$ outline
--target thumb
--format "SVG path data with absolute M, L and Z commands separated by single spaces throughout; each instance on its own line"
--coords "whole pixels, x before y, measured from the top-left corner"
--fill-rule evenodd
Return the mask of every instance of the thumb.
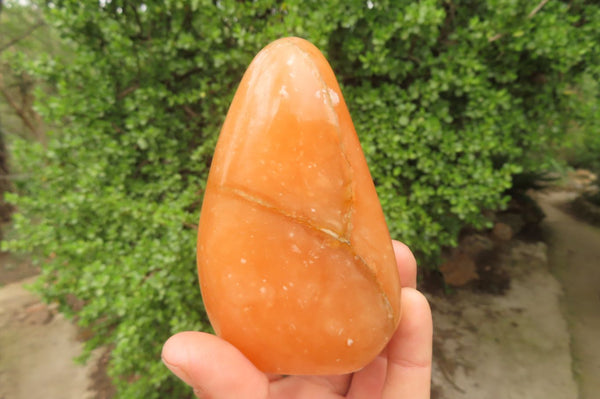
M 267 377 L 261 372 L 235 347 L 218 337 L 210 334 L 199 332 L 182 332 L 173 336 L 164 344 L 162 352 L 162 359 L 165 365 L 177 376 L 193 388 L 196 396 L 203 399 L 216 398 L 228 399 L 230 398 L 267 399 L 269 387 Z

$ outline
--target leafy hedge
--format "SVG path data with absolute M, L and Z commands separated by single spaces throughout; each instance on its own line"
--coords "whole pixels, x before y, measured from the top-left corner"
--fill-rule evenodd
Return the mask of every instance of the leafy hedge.
M 454 245 L 461 227 L 486 225 L 483 210 L 503 207 L 513 174 L 545 166 L 549 144 L 560 139 L 572 108 L 577 106 L 568 91 L 583 72 L 597 79 L 599 59 L 600 6 L 582 0 L 542 2 L 535 8 L 525 0 L 460 1 L 331 1 L 213 0 L 128 1 L 86 2 L 56 0 L 46 6 L 47 20 L 76 51 L 67 59 L 43 58 L 30 65 L 30 71 L 55 88 L 51 94 L 38 93 L 38 111 L 57 128 L 48 132 L 47 145 L 17 140 L 12 143 L 14 167 L 37 177 L 19 185 L 19 194 L 11 198 L 20 211 L 14 217 L 17 238 L 4 244 L 10 250 L 33 251 L 44 272 L 37 286 L 47 299 L 60 302 L 66 311 L 76 297 L 85 305 L 77 312 L 79 322 L 96 332 L 87 347 L 114 344 L 110 367 L 121 398 L 185 397 L 190 392 L 171 377 L 158 359 L 161 345 L 171 333 L 187 329 L 209 330 L 197 286 L 194 257 L 195 229 L 205 180 L 217 134 L 237 84 L 256 51 L 280 36 L 295 35 L 309 39 L 326 53 L 336 71 L 355 121 L 393 235 L 411 246 L 422 262 L 433 264 L 442 246 Z
M 594 79 L 591 74 L 586 73 L 581 77 L 581 81 L 576 90 L 570 90 L 569 92 L 574 103 L 573 107 L 574 111 L 571 115 L 572 119 L 567 130 L 567 137 L 562 141 L 555 144 L 558 153 L 562 159 L 566 160 L 569 165 L 578 168 L 586 168 L 591 170 L 597 174 L 600 174 L 600 117 L 600 88 L 599 81 Z M 600 71 L 600 65 L 598 65 L 598 71 Z

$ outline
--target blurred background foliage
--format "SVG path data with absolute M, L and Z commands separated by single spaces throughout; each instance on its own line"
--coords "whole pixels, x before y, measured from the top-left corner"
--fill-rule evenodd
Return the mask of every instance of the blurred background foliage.
M 56 301 L 94 334 L 86 347 L 113 346 L 109 370 L 121 398 L 187 397 L 191 395 L 160 363 L 160 346 L 172 333 L 184 330 L 211 330 L 202 307 L 195 269 L 195 234 L 204 185 L 218 133 L 234 91 L 252 57 L 264 46 L 278 37 L 294 35 L 309 39 L 325 53 L 337 75 L 364 148 L 393 237 L 408 243 L 423 265 L 435 268 L 442 248 L 456 245 L 461 228 L 489 228 L 489 212 L 505 208 L 513 180 L 563 164 L 600 169 L 599 75 L 600 7 L 594 1 L 456 0 L 388 1 L 234 0 L 92 1 L 59 0 L 50 2 L 4 2 L 0 14 L 1 143 L 10 146 L 10 165 L 4 161 L 5 197 L 15 209 L 11 235 L 3 243 L 3 249 L 30 253 L 43 271 L 36 287 L 48 301 Z

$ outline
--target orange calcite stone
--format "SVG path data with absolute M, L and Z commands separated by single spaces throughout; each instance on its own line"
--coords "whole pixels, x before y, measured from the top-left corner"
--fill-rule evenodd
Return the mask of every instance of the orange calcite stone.
M 200 219 L 197 254 L 200 285 L 206 310 L 217 334 L 234 345 L 262 371 L 283 374 L 340 374 L 356 371 L 376 357 L 394 333 L 400 318 L 400 283 L 390 238 L 379 201 L 348 110 L 333 72 L 318 49 L 302 38 L 284 38 L 271 43 L 256 56 L 244 76 L 233 100 L 219 138 L 209 176 Z

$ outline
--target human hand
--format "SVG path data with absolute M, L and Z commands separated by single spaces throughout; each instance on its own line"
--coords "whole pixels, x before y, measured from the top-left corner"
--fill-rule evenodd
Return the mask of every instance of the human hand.
M 408 246 L 393 240 L 394 250 L 402 284 L 402 317 L 396 332 L 382 353 L 361 370 L 351 374 L 327 376 L 292 376 L 286 377 L 262 373 L 236 348 L 217 336 L 200 332 L 184 332 L 174 335 L 165 343 L 162 353 L 163 362 L 172 372 L 193 388 L 197 397 L 203 399 L 304 399 L 331 399 L 335 398 L 372 399 L 425 399 L 430 397 L 430 386 L 432 343 L 432 323 L 430 307 L 424 296 L 416 290 L 416 261 Z

